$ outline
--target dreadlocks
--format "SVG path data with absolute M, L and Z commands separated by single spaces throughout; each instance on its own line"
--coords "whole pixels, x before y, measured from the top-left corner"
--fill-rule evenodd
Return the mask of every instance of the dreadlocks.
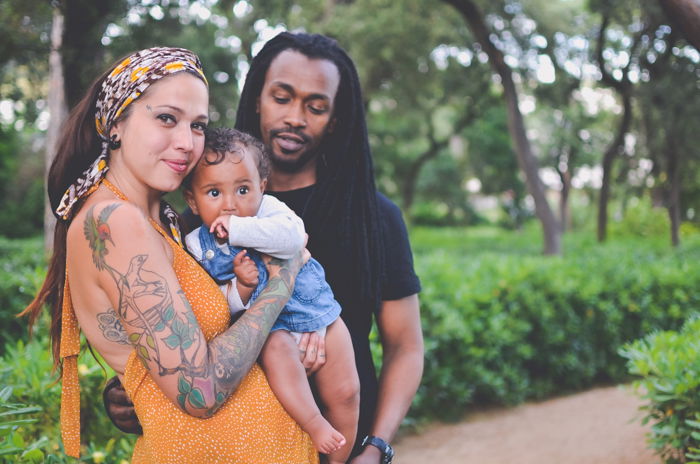
M 380 225 L 377 210 L 373 168 L 358 75 L 353 62 L 335 40 L 316 34 L 294 33 L 283 32 L 268 42 L 252 61 L 240 99 L 237 115 L 236 128 L 262 138 L 260 130 L 260 116 L 256 110 L 257 100 L 262 91 L 267 71 L 272 61 L 284 50 L 294 50 L 312 59 L 323 59 L 334 63 L 340 73 L 340 82 L 334 104 L 335 130 L 326 134 L 321 142 L 315 189 L 301 217 L 313 241 L 308 244 L 312 252 L 323 263 L 323 255 L 336 256 L 339 249 L 345 251 L 355 279 L 352 286 L 372 308 L 379 308 L 381 279 L 384 272 Z

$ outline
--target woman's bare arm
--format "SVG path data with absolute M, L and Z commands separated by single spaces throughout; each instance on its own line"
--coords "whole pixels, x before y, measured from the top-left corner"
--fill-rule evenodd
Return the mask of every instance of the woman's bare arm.
M 199 417 L 208 417 L 216 411 L 236 388 L 256 360 L 271 327 L 290 295 L 296 274 L 301 265 L 301 254 L 289 261 L 271 260 L 269 266 L 270 279 L 268 285 L 252 306 L 234 325 L 207 344 L 189 303 L 178 283 L 172 264 L 159 237 L 139 210 L 133 205 L 123 202 L 103 202 L 92 206 L 86 213 L 83 222 L 82 244 L 75 244 L 91 256 L 100 287 L 105 291 L 123 325 L 129 341 L 163 393 L 187 413 Z

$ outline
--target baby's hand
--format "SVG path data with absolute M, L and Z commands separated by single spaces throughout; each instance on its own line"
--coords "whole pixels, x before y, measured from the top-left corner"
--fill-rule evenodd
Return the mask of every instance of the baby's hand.
M 228 239 L 228 231 L 227 229 L 229 222 L 230 215 L 223 215 L 216 218 L 212 223 L 210 227 L 210 233 L 214 234 L 217 238 L 222 239 Z
M 234 258 L 233 262 L 234 274 L 236 275 L 238 282 L 246 287 L 253 288 L 257 286 L 259 282 L 259 276 L 257 267 L 254 261 L 248 256 L 246 250 L 241 250 Z

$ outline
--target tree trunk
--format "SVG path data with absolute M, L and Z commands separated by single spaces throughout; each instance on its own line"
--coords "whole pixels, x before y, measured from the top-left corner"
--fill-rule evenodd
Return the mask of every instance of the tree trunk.
M 659 3 L 667 16 L 685 39 L 700 52 L 700 0 L 659 0 Z
M 680 171 L 679 166 L 680 162 L 674 138 L 673 131 L 667 131 L 666 152 L 669 186 L 667 192 L 666 204 L 670 221 L 671 242 L 674 247 L 678 247 L 680 243 L 679 231 L 681 219 L 680 208 Z
M 64 18 L 59 8 L 54 6 L 51 36 L 51 49 L 49 57 L 49 79 L 48 102 L 50 117 L 49 126 L 47 132 L 47 139 L 45 157 L 45 176 L 48 176 L 48 172 L 56 152 L 61 127 L 67 113 L 65 98 L 64 78 L 61 53 L 62 45 L 62 37 L 64 29 Z M 55 224 L 55 218 L 46 195 L 45 197 L 44 228 L 44 242 L 46 250 L 51 250 L 53 246 L 53 231 Z
M 534 156 L 526 132 L 524 121 L 518 105 L 518 95 L 512 76 L 511 70 L 505 62 L 503 54 L 490 40 L 490 33 L 484 20 L 483 14 L 472 0 L 442 0 L 454 7 L 464 18 L 468 24 L 475 38 L 481 45 L 489 57 L 489 61 L 500 77 L 503 86 L 508 115 L 508 125 L 520 168 L 525 174 L 528 191 L 532 195 L 535 205 L 535 212 L 542 225 L 544 238 L 544 254 L 561 254 L 561 229 L 546 199 L 544 187 L 539 176 L 537 160 Z
M 599 242 L 604 242 L 607 237 L 608 204 L 610 195 L 610 187 L 612 175 L 612 167 L 615 157 L 622 153 L 624 149 L 625 136 L 629 129 L 631 123 L 632 111 L 631 95 L 629 91 L 625 91 L 622 95 L 623 103 L 623 113 L 618 130 L 617 135 L 604 154 L 602 163 L 603 175 L 599 198 L 597 230 L 597 238 Z

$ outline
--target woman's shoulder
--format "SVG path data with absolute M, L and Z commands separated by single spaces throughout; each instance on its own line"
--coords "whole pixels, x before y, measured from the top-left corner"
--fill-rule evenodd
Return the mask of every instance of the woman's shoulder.
M 114 235 L 125 236 L 138 240 L 146 230 L 151 229 L 147 219 L 141 210 L 136 206 L 126 201 L 112 198 L 90 198 L 83 206 L 73 219 L 68 231 L 68 241 L 85 240 L 92 242 L 97 240 L 114 242 Z

